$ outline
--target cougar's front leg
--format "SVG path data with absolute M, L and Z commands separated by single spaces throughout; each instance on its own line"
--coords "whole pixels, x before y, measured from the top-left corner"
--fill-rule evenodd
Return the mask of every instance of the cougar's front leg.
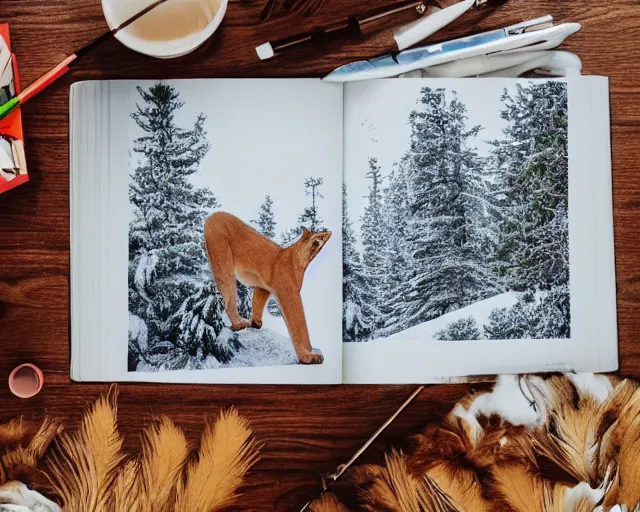
M 295 351 L 301 363 L 306 364 L 321 364 L 323 361 L 323 356 L 319 353 L 313 352 L 310 340 L 303 305 L 299 291 L 293 286 L 286 286 L 276 291 L 276 296 L 280 305 Z
M 253 328 L 260 329 L 263 323 L 263 314 L 265 306 L 270 296 L 270 292 L 264 289 L 256 287 L 253 291 L 252 312 L 251 325 Z

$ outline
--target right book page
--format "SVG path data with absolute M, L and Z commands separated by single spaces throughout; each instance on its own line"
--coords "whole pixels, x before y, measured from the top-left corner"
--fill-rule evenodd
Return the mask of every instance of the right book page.
M 347 84 L 344 94 L 344 310 L 343 379 L 345 383 L 402 383 L 437 382 L 460 377 L 514 373 L 562 371 L 593 372 L 615 371 L 618 366 L 612 202 L 608 79 L 599 77 L 577 77 L 565 80 L 523 79 L 388 79 Z

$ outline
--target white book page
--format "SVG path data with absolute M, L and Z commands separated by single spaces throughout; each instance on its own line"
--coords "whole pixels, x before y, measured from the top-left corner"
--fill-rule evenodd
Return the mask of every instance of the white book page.
M 161 140 L 179 141 L 180 133 L 193 130 L 200 115 L 205 136 L 191 135 L 204 154 L 199 156 L 178 141 L 168 153 L 157 147 L 157 133 L 143 114 L 157 100 L 156 81 L 115 81 L 109 83 L 111 111 L 109 201 L 107 234 L 96 242 L 106 254 L 108 280 L 96 292 L 106 295 L 106 307 L 100 313 L 105 329 L 98 351 L 101 367 L 99 374 L 82 372 L 81 380 L 223 383 L 324 384 L 342 382 L 341 309 L 341 240 L 342 130 L 342 87 L 317 80 L 182 80 L 162 82 L 181 105 L 172 112 L 172 137 Z M 280 246 L 287 237 L 292 243 L 300 237 L 300 225 L 317 231 L 329 231 L 333 234 L 306 269 L 301 294 L 311 347 L 325 358 L 322 364 L 300 364 L 278 303 L 266 304 L 262 329 L 249 328 L 233 333 L 222 296 L 216 291 L 210 264 L 204 250 L 204 219 L 214 212 L 226 212 L 264 233 Z M 150 160 L 167 154 L 176 162 L 184 158 L 184 178 L 158 163 L 152 172 Z M 273 227 L 251 223 L 258 219 L 269 195 Z M 244 295 L 239 307 L 250 320 L 251 299 Z M 272 256 L 256 252 L 255 261 Z M 201 204 L 193 198 L 196 190 Z
M 427 383 L 465 376 L 554 371 L 600 372 L 617 370 L 617 348 L 609 128 L 608 80 L 603 77 L 582 77 L 564 81 L 485 79 L 393 79 L 348 84 L 345 88 L 345 147 L 344 170 L 352 245 L 346 244 L 344 373 L 344 383 Z

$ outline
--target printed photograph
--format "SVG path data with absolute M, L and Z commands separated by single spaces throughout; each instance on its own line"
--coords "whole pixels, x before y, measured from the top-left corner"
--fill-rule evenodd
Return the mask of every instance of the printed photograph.
M 340 247 L 331 248 L 332 229 L 340 227 L 340 169 L 331 169 L 308 148 L 285 151 L 295 140 L 279 132 L 272 116 L 251 116 L 252 105 L 229 107 L 228 89 L 204 90 L 198 83 L 177 85 L 163 82 L 137 88 L 130 117 L 130 165 L 129 200 L 131 208 L 129 235 L 129 371 L 192 370 L 308 364 L 323 364 L 323 355 L 309 332 L 322 322 L 320 305 L 327 300 L 322 283 L 329 272 L 335 274 L 325 257 L 328 248 L 335 253 L 338 266 Z M 285 130 L 297 130 L 296 117 Z M 308 290 L 311 299 L 300 294 Z
M 445 341 L 536 339 L 565 339 L 571 336 L 569 264 L 568 173 L 568 84 L 557 81 L 520 81 L 507 88 L 494 80 L 478 81 L 452 89 L 424 87 L 424 81 L 404 80 L 402 89 L 392 84 L 360 84 L 347 90 L 345 180 L 343 192 L 344 288 L 343 327 L 345 343 L 414 338 Z

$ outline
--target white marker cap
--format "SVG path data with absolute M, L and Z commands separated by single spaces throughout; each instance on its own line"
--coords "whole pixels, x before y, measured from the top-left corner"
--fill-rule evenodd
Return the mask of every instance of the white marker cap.
M 272 58 L 275 54 L 272 45 L 268 42 L 256 47 L 256 51 L 258 55 L 261 60 L 266 60 Z

